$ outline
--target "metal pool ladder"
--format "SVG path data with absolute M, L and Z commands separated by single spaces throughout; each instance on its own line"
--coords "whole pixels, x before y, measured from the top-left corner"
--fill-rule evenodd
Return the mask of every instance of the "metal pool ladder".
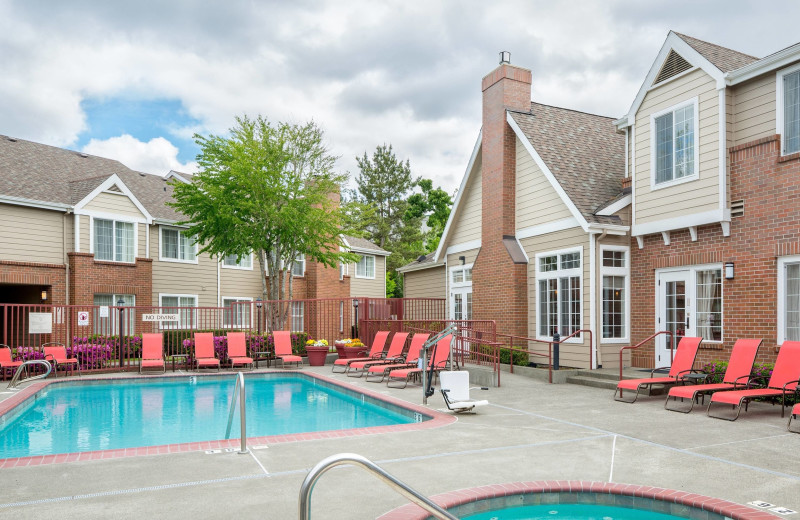
M 47 369 L 45 373 L 26 379 L 29 382 L 34 380 L 46 378 L 51 372 L 53 368 L 51 364 L 45 360 L 37 359 L 35 360 L 29 360 L 22 363 L 17 369 L 7 387 L 7 389 L 14 389 L 20 384 L 19 378 L 24 368 L 27 372 L 27 367 L 33 365 L 37 364 L 46 366 Z
M 227 440 L 230 435 L 236 405 L 237 393 L 239 398 L 240 421 L 241 435 L 241 442 L 239 454 L 247 454 L 246 439 L 246 421 L 245 400 L 246 402 L 244 376 L 242 372 L 238 372 L 232 395 L 225 437 Z
M 424 509 L 438 520 L 459 520 L 454 516 L 409 486 L 388 473 L 371 461 L 360 455 L 351 453 L 342 453 L 328 457 L 317 464 L 309 473 L 304 480 L 301 486 L 299 501 L 299 520 L 310 520 L 310 500 L 313 489 L 318 479 L 327 471 L 335 466 L 351 464 L 362 468 L 376 475 L 379 479 L 412 502 Z

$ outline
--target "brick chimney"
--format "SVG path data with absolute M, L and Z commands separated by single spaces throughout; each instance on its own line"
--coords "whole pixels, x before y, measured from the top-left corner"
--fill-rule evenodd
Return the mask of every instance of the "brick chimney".
M 527 264 L 514 262 L 502 238 L 515 236 L 516 135 L 506 121 L 506 110 L 529 112 L 531 108 L 531 71 L 511 65 L 508 53 L 501 53 L 502 60 L 499 66 L 482 79 L 483 104 L 482 116 L 482 245 L 473 267 L 473 314 L 475 319 L 491 319 L 496 321 L 498 332 L 522 336 L 528 336 L 527 293 Z

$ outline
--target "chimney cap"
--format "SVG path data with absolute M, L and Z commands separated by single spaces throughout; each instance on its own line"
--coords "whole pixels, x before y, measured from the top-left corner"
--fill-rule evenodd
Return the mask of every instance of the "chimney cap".
M 509 64 L 511 63 L 510 59 L 511 53 L 508 51 L 502 51 L 498 54 L 500 55 L 500 59 L 499 63 L 502 64 Z

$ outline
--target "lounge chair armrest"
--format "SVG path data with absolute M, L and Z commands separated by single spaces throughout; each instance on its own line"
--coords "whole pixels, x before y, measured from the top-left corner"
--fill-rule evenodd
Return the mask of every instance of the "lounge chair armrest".
M 733 383 L 734 387 L 739 386 L 745 386 L 749 385 L 750 375 L 743 375 L 735 379 Z M 742 379 L 746 379 L 746 381 L 744 382 L 740 382 L 738 381 Z
M 783 386 L 783 390 L 785 394 L 787 390 L 787 386 L 792 385 L 792 384 L 797 385 L 799 382 L 800 384 L 800 380 L 793 380 L 795 381 L 790 381 L 786 383 Z M 794 392 L 795 391 L 797 391 L 800 386 L 795 386 Z
M 685 379 L 686 375 L 695 372 L 691 369 L 687 369 L 689 370 L 684 370 L 677 373 L 675 377 L 676 382 L 677 381 L 683 379 Z
M 768 383 L 767 378 L 768 377 L 757 375 L 752 375 L 752 373 L 749 377 L 748 382 L 747 384 L 748 388 L 752 386 L 754 382 L 761 381 L 761 386 L 766 387 Z
M 655 373 L 656 372 L 662 370 L 667 370 L 671 368 L 667 366 L 668 367 L 658 367 L 651 370 L 650 377 L 653 378 Z

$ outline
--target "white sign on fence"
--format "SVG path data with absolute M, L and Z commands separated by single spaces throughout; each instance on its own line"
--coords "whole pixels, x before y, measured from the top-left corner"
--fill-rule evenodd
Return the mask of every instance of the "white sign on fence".
M 180 317 L 179 314 L 143 314 L 142 319 L 145 322 L 164 322 L 179 321 Z
M 47 334 L 52 333 L 52 313 L 37 313 L 31 312 L 28 314 L 29 320 L 29 334 Z
M 77 321 L 78 321 L 77 325 L 80 326 L 88 326 L 89 324 L 89 312 L 87 311 L 81 311 L 77 313 Z
M 100 306 L 99 309 L 99 317 L 102 318 L 108 318 L 109 316 L 109 307 L 107 306 Z

